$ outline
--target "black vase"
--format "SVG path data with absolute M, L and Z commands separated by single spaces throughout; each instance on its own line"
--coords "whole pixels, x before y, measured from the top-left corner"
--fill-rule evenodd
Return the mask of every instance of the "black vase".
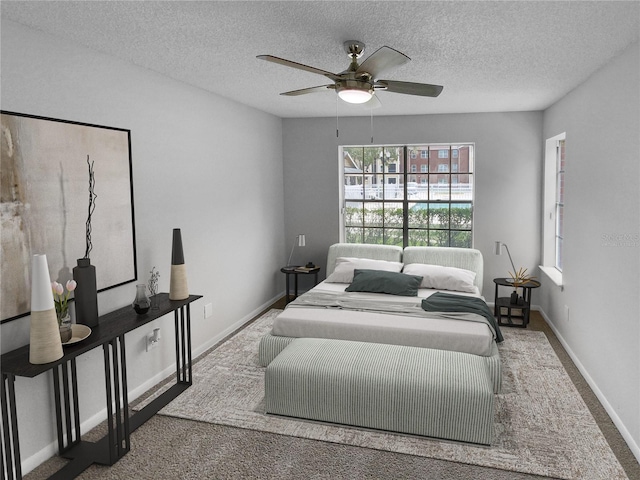
M 510 299 L 510 303 L 516 305 L 514 304 L 518 304 L 518 299 L 519 297 L 517 291 L 515 291 L 511 293 Z
M 96 273 L 95 266 L 91 265 L 89 258 L 77 259 L 77 267 L 73 267 L 73 277 L 77 284 L 74 294 L 76 313 L 76 323 L 84 324 L 90 327 L 94 327 L 98 326 L 98 311 L 97 296 Z

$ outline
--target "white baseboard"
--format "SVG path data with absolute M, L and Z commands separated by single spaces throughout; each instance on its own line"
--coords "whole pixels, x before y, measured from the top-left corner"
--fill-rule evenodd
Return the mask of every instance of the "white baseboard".
M 281 298 L 283 294 L 281 293 L 263 304 L 214 337 L 209 340 L 192 351 L 192 357 L 196 358 L 230 334 L 251 320 L 268 307 Z M 58 454 L 58 442 L 56 440 L 34 454 L 21 461 L 22 474 L 25 475 L 50 458 Z M 146 381 L 142 384 L 128 392 L 128 397 L 130 402 L 134 400 L 171 375 L 175 373 L 176 369 L 176 364 L 174 363 L 169 366 Z M 107 418 L 107 410 L 106 407 L 81 423 L 81 432 L 87 432 L 97 426 Z
M 538 310 L 552 330 L 594 393 L 610 417 L 616 427 L 629 447 L 636 459 L 640 462 L 640 447 L 636 442 L 607 399 L 590 375 L 559 332 L 554 324 L 542 309 L 538 308 Z

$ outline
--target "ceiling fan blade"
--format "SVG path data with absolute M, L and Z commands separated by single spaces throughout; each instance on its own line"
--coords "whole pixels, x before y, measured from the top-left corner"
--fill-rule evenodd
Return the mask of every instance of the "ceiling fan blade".
M 323 75 L 329 78 L 334 81 L 340 79 L 340 76 L 330 72 L 295 62 L 281 58 L 270 55 L 260 55 L 255 58 L 264 60 L 286 66 L 306 71 L 312 73 Z
M 383 46 L 370 55 L 357 69 L 356 74 L 365 72 L 370 74 L 372 79 L 376 79 L 383 73 L 396 68 L 410 61 L 409 57 L 398 51 L 387 46 Z
M 325 85 L 307 88 L 291 91 L 281 93 L 280 95 L 291 96 L 295 96 L 323 91 L 331 89 L 335 89 L 335 83 L 330 85 Z
M 443 89 L 443 86 L 418 83 L 387 80 L 380 80 L 375 83 L 374 88 L 377 90 L 384 90 L 389 92 L 421 96 L 436 97 L 440 94 Z

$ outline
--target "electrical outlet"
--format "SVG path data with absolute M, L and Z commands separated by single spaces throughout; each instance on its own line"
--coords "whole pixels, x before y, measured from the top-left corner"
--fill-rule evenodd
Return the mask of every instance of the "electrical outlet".
M 160 339 L 160 329 L 156 328 L 153 332 L 147 335 L 146 340 L 146 351 L 148 352 L 158 346 Z
M 212 303 L 209 303 L 204 306 L 204 318 L 208 318 L 212 316 L 213 314 L 213 308 Z
M 565 319 L 567 322 L 568 323 L 570 319 L 570 315 L 569 306 L 565 305 L 564 307 L 565 311 Z

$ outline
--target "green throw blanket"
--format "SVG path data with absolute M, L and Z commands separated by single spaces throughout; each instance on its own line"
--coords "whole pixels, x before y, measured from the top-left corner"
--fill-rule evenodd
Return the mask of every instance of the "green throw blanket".
M 460 295 L 438 292 L 422 300 L 422 307 L 425 311 L 432 312 L 465 312 L 478 314 L 486 318 L 488 322 L 492 325 L 496 335 L 496 342 L 499 343 L 504 340 L 499 327 L 491 311 L 487 305 L 482 299 Z

